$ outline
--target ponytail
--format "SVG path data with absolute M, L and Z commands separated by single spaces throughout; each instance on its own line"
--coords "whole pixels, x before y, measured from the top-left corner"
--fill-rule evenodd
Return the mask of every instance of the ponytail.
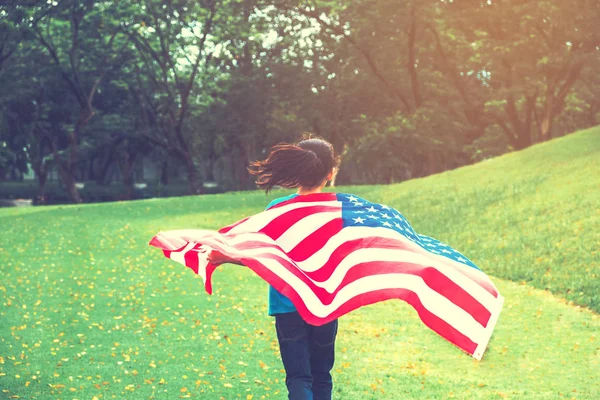
M 292 188 L 305 187 L 309 188 L 318 187 L 339 164 L 339 157 L 335 156 L 332 145 L 321 139 L 310 138 L 295 144 L 282 143 L 273 147 L 265 160 L 252 162 L 248 169 L 250 174 L 257 176 L 256 184 L 260 189 L 265 189 L 267 193 L 275 186 L 280 186 L 286 188 Z

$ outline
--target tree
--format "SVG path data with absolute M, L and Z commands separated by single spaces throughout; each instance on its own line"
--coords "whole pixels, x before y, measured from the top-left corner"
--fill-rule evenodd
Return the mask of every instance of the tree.
M 0 134 L 13 151 L 13 161 L 20 164 L 19 169 L 22 174 L 28 171 L 28 162 L 34 171 L 38 184 L 38 199 L 44 199 L 46 182 L 51 162 L 50 158 L 51 148 L 49 138 L 46 133 L 50 125 L 49 119 L 51 114 L 48 105 L 49 93 L 56 88 L 54 76 L 43 67 L 46 60 L 45 56 L 39 47 L 33 46 L 29 47 L 26 51 L 15 51 L 9 66 L 0 77 L 0 84 L 3 90 L 0 96 L 0 104 L 2 111 L 0 129 Z M 35 77 L 30 76 L 29 71 L 36 71 Z M 29 46 L 30 41 L 23 42 Z
M 124 25 L 121 21 L 125 14 L 120 3 L 88 1 L 83 2 L 73 1 L 63 1 L 34 9 L 34 14 L 41 13 L 41 17 L 35 17 L 31 27 L 31 32 L 48 54 L 57 71 L 77 103 L 78 111 L 73 117 L 67 132 L 68 146 L 68 154 L 61 154 L 55 136 L 50 137 L 50 143 L 56 164 L 64 184 L 74 202 L 82 202 L 75 185 L 75 170 L 78 160 L 78 148 L 83 130 L 95 114 L 93 103 L 95 96 L 109 69 L 120 63 L 127 44 L 126 38 L 123 34 Z M 104 18 L 105 14 L 115 18 Z M 124 40 L 119 40 L 119 36 Z
M 280 5 L 292 21 L 287 25 L 295 27 L 286 36 L 291 36 L 298 42 L 309 41 L 315 44 L 306 49 L 297 51 L 304 60 L 311 60 L 307 68 L 313 70 L 312 107 L 307 108 L 313 115 L 315 130 L 330 133 L 337 148 L 353 153 L 369 151 L 372 157 L 388 164 L 388 169 L 402 169 L 392 176 L 398 177 L 420 175 L 438 172 L 466 158 L 459 156 L 464 146 L 484 133 L 485 127 L 475 109 L 483 109 L 483 101 L 462 89 L 466 83 L 472 86 L 475 93 L 482 83 L 470 78 L 456 78 L 460 91 L 438 70 L 443 67 L 453 68 L 446 60 L 440 60 L 439 46 L 433 34 L 439 30 L 438 6 L 434 3 L 365 0 L 353 2 L 286 2 Z M 393 142 L 396 155 L 405 154 L 405 148 L 413 148 L 421 157 L 411 163 L 395 164 L 387 155 Z M 382 142 L 382 146 L 365 145 L 365 137 Z M 439 147 L 435 143 L 447 143 L 444 157 L 440 156 Z M 347 157 L 357 163 L 360 157 Z M 423 140 L 413 140 L 415 134 Z M 373 129 L 377 129 L 381 132 L 376 135 Z M 392 179 L 390 174 L 384 181 Z
M 190 107 L 199 96 L 208 99 L 210 94 L 194 92 L 201 86 L 204 90 L 209 86 L 210 64 L 215 48 L 229 21 L 224 9 L 230 2 L 218 0 L 167 2 L 146 0 L 142 5 L 148 18 L 143 20 L 138 29 L 132 32 L 130 36 L 138 49 L 142 62 L 138 67 L 139 75 L 138 87 L 139 97 L 146 105 L 146 110 L 152 113 L 148 118 L 156 124 L 156 129 L 148 128 L 146 137 L 158 146 L 163 147 L 182 158 L 186 166 L 191 194 L 201 193 L 202 187 L 193 155 L 190 150 L 189 141 L 193 133 L 187 123 L 190 112 Z
M 446 8 L 448 29 L 457 40 L 470 45 L 473 50 L 471 56 L 458 63 L 462 72 L 476 76 L 486 83 L 486 99 L 485 115 L 490 123 L 500 125 L 513 149 L 521 149 L 537 142 L 552 138 L 554 124 L 565 108 L 567 99 L 591 60 L 599 56 L 598 47 L 600 40 L 593 27 L 600 16 L 600 8 L 597 2 L 582 0 L 577 5 L 567 2 L 535 1 L 515 1 L 493 1 L 483 4 L 464 3 L 448 4 Z
M 600 114 L 598 71 L 600 40 L 595 24 L 600 18 L 600 3 L 590 0 L 573 3 L 525 0 L 486 1 L 340 0 L 150 0 L 33 2 L 29 0 L 13 0 L 0 4 L 0 103 L 2 110 L 0 129 L 0 174 L 17 176 L 30 165 L 35 170 L 42 198 L 49 169 L 55 167 L 74 201 L 80 201 L 74 181 L 89 178 L 106 185 L 119 169 L 130 198 L 140 158 L 149 156 L 159 164 L 163 184 L 169 182 L 169 171 L 185 168 L 190 193 L 202 192 L 204 180 L 217 180 L 228 188 L 253 188 L 245 166 L 276 142 L 295 140 L 302 131 L 312 131 L 332 141 L 345 159 L 340 182 L 391 182 L 434 173 L 538 142 L 598 123 Z

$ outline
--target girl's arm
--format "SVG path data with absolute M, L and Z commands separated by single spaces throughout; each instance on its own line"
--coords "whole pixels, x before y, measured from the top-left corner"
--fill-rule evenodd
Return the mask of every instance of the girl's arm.
M 208 259 L 211 263 L 216 264 L 228 263 L 240 265 L 244 265 L 242 263 L 236 260 L 232 259 L 228 257 L 216 250 L 212 250 L 208 255 Z

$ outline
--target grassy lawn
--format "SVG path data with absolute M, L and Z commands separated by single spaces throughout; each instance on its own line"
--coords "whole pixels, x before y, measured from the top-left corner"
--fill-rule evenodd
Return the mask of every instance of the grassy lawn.
M 243 193 L 92 205 L 0 210 L 0 398 L 45 399 L 171 399 L 175 398 L 224 399 L 285 398 L 284 376 L 272 319 L 267 316 L 267 285 L 243 267 L 223 266 L 213 276 L 215 295 L 204 294 L 200 278 L 146 245 L 149 239 L 160 230 L 187 228 L 215 229 L 263 209 L 270 199 L 283 194 Z M 396 207 L 406 215 L 419 233 L 430 235 L 457 247 L 492 276 L 507 301 L 484 359 L 478 363 L 427 329 L 409 306 L 393 300 L 364 308 L 341 319 L 334 376 L 336 399 L 600 399 L 600 315 L 599 242 L 600 200 L 600 128 L 583 132 L 462 169 L 397 185 L 337 188 Z

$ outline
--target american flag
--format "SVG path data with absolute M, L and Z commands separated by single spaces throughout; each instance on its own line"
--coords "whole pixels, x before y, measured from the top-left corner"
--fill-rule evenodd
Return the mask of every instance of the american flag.
M 478 360 L 482 357 L 502 308 L 503 299 L 489 277 L 464 255 L 438 240 L 416 233 L 406 218 L 398 211 L 385 205 L 373 203 L 354 195 L 339 193 L 317 193 L 293 198 L 262 212 L 225 227 L 218 231 L 184 230 L 161 232 L 152 239 L 150 244 L 163 250 L 165 256 L 187 266 L 202 277 L 208 294 L 212 292 L 211 277 L 216 266 L 207 260 L 208 252 L 214 249 L 250 268 L 273 287 L 291 300 L 304 320 L 313 325 L 322 325 L 363 306 L 390 299 L 401 299 L 414 308 L 425 325 Z

